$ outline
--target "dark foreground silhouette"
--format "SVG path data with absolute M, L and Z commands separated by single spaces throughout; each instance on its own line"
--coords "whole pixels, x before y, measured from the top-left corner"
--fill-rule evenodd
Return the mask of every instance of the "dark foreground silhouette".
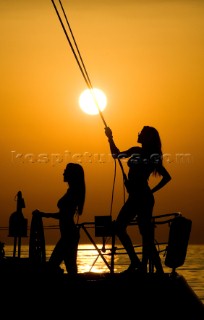
M 63 174 L 65 183 L 66 181 L 69 186 L 66 193 L 60 198 L 57 204 L 59 211 L 55 213 L 48 213 L 37 210 L 37 209 L 33 211 L 33 215 L 38 217 L 53 218 L 59 220 L 59 225 L 61 236 L 54 249 L 50 257 L 49 262 L 49 266 L 50 268 L 58 270 L 62 262 L 64 261 L 67 271 L 71 275 L 77 275 L 77 252 L 80 235 L 79 233 L 79 229 L 74 219 L 76 215 L 81 215 L 83 211 L 84 204 L 85 198 L 85 187 L 84 172 L 83 168 L 80 164 L 76 163 L 68 163 L 65 169 Z
M 154 227 L 152 223 L 152 218 L 154 203 L 154 193 L 164 187 L 172 178 L 163 165 L 162 157 L 161 142 L 159 134 L 155 128 L 148 126 L 144 126 L 141 132 L 139 132 L 137 142 L 141 144 L 141 146 L 134 146 L 124 151 L 120 151 L 116 146 L 113 137 L 111 129 L 108 127 L 105 128 L 105 133 L 108 138 L 112 155 L 114 159 L 128 158 L 127 164 L 129 168 L 128 176 L 124 175 L 124 183 L 128 193 L 128 197 L 121 209 L 115 223 L 115 231 L 122 244 L 126 250 L 131 262 L 127 272 L 131 272 L 136 270 L 140 272 L 147 272 L 148 261 L 151 260 L 158 273 L 163 273 L 163 270 L 159 255 L 154 243 Z M 140 261 L 136 254 L 131 240 L 127 232 L 127 225 L 135 218 L 137 218 L 139 228 L 142 238 L 142 249 L 143 247 L 142 261 Z M 148 182 L 151 175 L 157 175 L 161 178 L 157 184 L 151 190 Z

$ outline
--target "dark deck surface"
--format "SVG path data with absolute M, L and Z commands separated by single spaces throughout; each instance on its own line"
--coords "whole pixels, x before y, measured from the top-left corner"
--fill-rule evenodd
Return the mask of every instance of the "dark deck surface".
M 0 264 L 1 270 L 0 274 L 1 300 L 1 305 L 7 306 L 7 315 L 11 314 L 14 316 L 29 319 L 23 310 L 27 309 L 32 318 L 44 316 L 51 317 L 57 313 L 59 317 L 63 316 L 66 319 L 81 319 L 82 317 L 87 319 L 122 319 L 145 319 L 200 320 L 204 320 L 204 306 L 190 287 L 184 278 L 178 274 L 173 275 L 168 273 L 161 275 L 154 273 L 150 273 L 143 275 L 135 273 L 129 274 L 116 273 L 112 274 L 108 273 L 82 273 L 73 278 L 66 274 L 59 272 L 53 272 L 40 268 L 33 268 L 27 261 L 15 263 L 11 260 Z

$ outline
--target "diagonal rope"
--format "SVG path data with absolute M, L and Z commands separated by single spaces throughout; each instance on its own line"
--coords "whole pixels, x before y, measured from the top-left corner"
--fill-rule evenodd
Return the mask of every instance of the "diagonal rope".
M 94 92 L 92 84 L 80 52 L 76 41 L 69 22 L 63 6 L 61 0 L 58 0 L 65 19 L 70 33 L 75 46 L 78 54 L 78 57 L 77 55 L 70 39 L 63 22 L 54 0 L 51 0 L 59 20 L 63 29 L 65 35 L 76 60 L 77 63 L 84 79 L 88 88 L 89 88 L 94 100 L 97 107 L 98 111 L 105 126 L 107 129 L 107 125 L 102 113 L 100 109 L 96 98 Z M 118 160 L 122 173 L 124 182 L 126 177 L 120 158 L 116 159 Z M 112 204 L 111 206 L 111 212 L 112 210 Z M 114 186 L 113 189 L 114 191 Z
M 106 128 L 107 126 L 107 125 L 104 118 L 102 113 L 98 104 L 98 102 L 94 93 L 93 87 L 89 76 L 85 66 L 81 55 L 75 39 L 71 28 L 69 23 L 64 9 L 61 1 L 59 0 L 60 5 L 64 15 L 66 21 L 70 32 L 78 53 L 80 60 L 79 60 L 77 55 L 75 51 L 71 41 L 69 37 L 59 12 L 56 5 L 55 4 L 54 0 L 51 0 L 60 22 L 66 37 L 73 53 L 81 72 L 84 79 L 86 83 L 88 88 L 89 88 L 95 103 L 97 107 L 98 111 L 105 126 Z
M 77 50 L 77 52 L 79 56 L 81 62 L 87 79 L 90 87 L 91 89 L 92 87 L 91 81 L 86 68 L 84 63 L 80 52 L 77 44 L 73 33 L 70 25 L 66 14 L 63 6 L 61 0 L 59 0 L 60 5 L 64 15 L 66 21 L 71 35 L 74 42 L 74 44 Z

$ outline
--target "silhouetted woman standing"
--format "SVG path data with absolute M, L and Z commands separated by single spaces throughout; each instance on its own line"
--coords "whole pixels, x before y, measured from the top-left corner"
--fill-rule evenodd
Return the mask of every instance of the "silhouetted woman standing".
M 169 174 L 162 164 L 162 153 L 161 142 L 159 134 L 155 128 L 148 126 L 144 126 L 142 130 L 138 135 L 137 142 L 141 144 L 141 146 L 135 146 L 125 151 L 119 151 L 114 142 L 111 129 L 109 127 L 105 128 L 105 133 L 108 138 L 112 155 L 114 159 L 119 158 L 129 158 L 127 164 L 129 168 L 128 176 L 125 180 L 125 185 L 128 193 L 128 197 L 121 209 L 115 222 L 116 233 L 127 252 L 131 262 L 127 272 L 138 271 L 147 272 L 147 267 L 148 261 L 150 258 L 157 271 L 162 273 L 163 271 L 159 255 L 154 243 L 153 232 L 152 218 L 154 203 L 154 198 L 153 193 L 165 186 L 171 179 Z M 131 240 L 126 230 L 128 225 L 136 216 L 142 239 L 143 251 L 141 263 L 135 251 Z M 158 175 L 162 178 L 154 188 L 150 189 L 148 182 L 150 175 Z
M 65 169 L 63 174 L 64 178 L 64 182 L 67 182 L 69 186 L 66 193 L 60 198 L 57 204 L 59 211 L 55 213 L 47 213 L 36 210 L 32 213 L 39 214 L 43 217 L 48 218 L 54 218 L 59 220 L 59 225 L 60 229 L 61 237 L 57 243 L 50 257 L 49 262 L 50 266 L 57 269 L 64 260 L 67 271 L 69 275 L 77 275 L 77 254 L 79 239 L 80 238 L 78 226 L 75 223 L 75 215 L 81 215 L 83 211 L 85 199 L 85 185 L 84 172 L 83 168 L 80 164 L 76 163 L 68 163 Z

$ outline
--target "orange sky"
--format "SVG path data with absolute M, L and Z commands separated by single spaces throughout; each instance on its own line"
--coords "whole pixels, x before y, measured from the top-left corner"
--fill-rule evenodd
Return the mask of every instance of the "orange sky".
M 204 166 L 203 140 L 204 136 L 203 116 L 204 34 L 204 1 L 165 1 L 95 1 L 73 0 L 63 2 L 68 18 L 93 85 L 103 90 L 107 94 L 108 104 L 103 114 L 107 123 L 112 129 L 115 141 L 121 150 L 136 144 L 137 134 L 146 124 L 157 128 L 162 138 L 165 165 L 173 180 L 162 190 L 155 195 L 154 215 L 179 211 L 193 222 L 190 243 L 204 243 L 203 222 L 204 192 L 203 188 Z M 21 189 L 26 205 L 24 215 L 30 222 L 32 211 L 37 208 L 43 211 L 57 211 L 56 203 L 67 187 L 63 180 L 62 172 L 68 161 L 81 161 L 85 171 L 87 191 L 84 213 L 79 222 L 93 221 L 95 215 L 110 215 L 112 183 L 113 185 L 114 163 L 109 156 L 109 146 L 104 131 L 104 125 L 99 115 L 91 116 L 81 112 L 78 101 L 80 93 L 87 87 L 62 29 L 51 1 L 39 1 L 11 0 L 1 2 L 0 7 L 1 46 L 0 54 L 1 68 L 0 90 L 1 104 L 1 188 L 0 197 L 1 207 L 0 226 L 7 226 L 10 215 L 17 208 L 14 199 L 17 192 Z M 121 172 L 118 165 L 112 216 L 114 220 L 123 202 L 123 192 Z

